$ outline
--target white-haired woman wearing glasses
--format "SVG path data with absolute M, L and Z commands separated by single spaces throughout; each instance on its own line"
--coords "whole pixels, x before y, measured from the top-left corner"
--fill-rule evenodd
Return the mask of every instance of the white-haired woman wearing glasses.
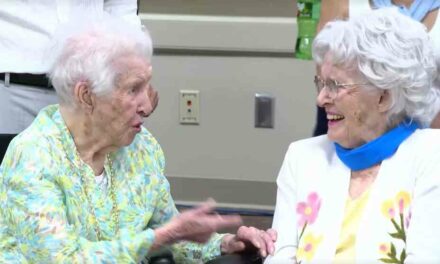
M 337 21 L 328 23 L 315 39 L 313 46 L 314 60 L 320 68 L 320 76 L 314 77 L 318 93 L 317 101 L 319 106 L 324 107 L 327 115 L 329 130 L 327 135 L 299 141 L 290 145 L 278 177 L 278 193 L 273 228 L 279 232 L 275 254 L 266 259 L 267 263 L 440 263 L 440 229 L 436 227 L 440 219 L 440 130 L 426 128 L 434 117 L 439 99 L 431 87 L 436 71 L 432 48 L 426 30 L 422 25 L 399 13 L 393 8 L 384 8 L 347 21 Z

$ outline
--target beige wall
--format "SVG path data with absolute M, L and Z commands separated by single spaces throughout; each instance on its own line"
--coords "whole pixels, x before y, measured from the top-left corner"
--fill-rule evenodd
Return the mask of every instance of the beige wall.
M 296 1 L 292 0 L 140 0 L 140 12 L 145 13 L 180 14 L 201 15 L 214 15 L 237 16 L 252 16 L 275 17 L 292 17 L 296 15 Z
M 152 117 L 147 120 L 146 125 L 158 139 L 164 149 L 167 160 L 166 173 L 172 185 L 172 193 L 177 201 L 192 203 L 211 197 L 226 206 L 257 208 L 272 208 L 275 203 L 276 190 L 275 181 L 286 150 L 290 142 L 310 136 L 313 129 L 315 114 L 315 93 L 312 82 L 314 71 L 313 62 L 294 59 L 293 54 L 296 30 L 296 23 L 294 19 L 249 19 L 217 17 L 170 16 L 165 17 L 148 14 L 142 14 L 143 22 L 150 30 L 158 54 L 153 59 L 153 83 L 160 93 L 159 107 Z M 200 126 L 179 125 L 178 120 L 178 96 L 181 89 L 200 90 Z M 275 129 L 254 128 L 254 95 L 258 92 L 267 92 L 275 96 Z M 212 41 L 214 37 L 225 41 Z M 250 52 L 241 56 L 240 51 Z M 196 55 L 198 51 L 205 51 L 200 55 Z M 176 49 L 181 50 L 175 54 Z

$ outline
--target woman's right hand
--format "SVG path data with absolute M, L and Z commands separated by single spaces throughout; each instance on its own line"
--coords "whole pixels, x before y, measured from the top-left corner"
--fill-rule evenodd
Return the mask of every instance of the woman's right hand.
M 222 216 L 214 212 L 215 206 L 215 202 L 212 200 L 208 200 L 200 205 L 196 208 L 185 211 L 175 217 L 168 223 L 163 226 L 156 229 L 155 234 L 156 238 L 154 243 L 158 246 L 165 244 L 171 244 L 183 240 L 191 241 L 199 243 L 207 242 L 213 233 L 223 228 L 239 226 L 242 222 L 240 216 Z

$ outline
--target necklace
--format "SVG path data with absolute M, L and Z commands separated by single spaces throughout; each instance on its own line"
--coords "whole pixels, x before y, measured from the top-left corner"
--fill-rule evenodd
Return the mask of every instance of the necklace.
M 91 218 L 92 218 L 92 225 L 98 239 L 98 241 L 105 240 L 103 234 L 96 217 L 95 209 L 92 203 L 92 200 L 89 194 L 89 185 L 87 181 L 84 176 L 85 175 L 84 170 L 88 165 L 81 159 L 73 138 L 73 136 L 70 132 L 66 124 L 64 122 L 64 131 L 67 138 L 71 136 L 72 146 L 68 147 L 62 143 L 67 160 L 72 162 L 68 163 L 71 167 L 72 163 L 78 168 L 80 172 L 81 188 L 83 189 L 87 202 Z M 110 229 L 113 230 L 115 235 L 119 232 L 119 209 L 117 208 L 117 204 L 115 186 L 115 176 L 113 168 L 113 162 L 109 155 L 106 156 L 109 172 L 109 178 L 110 190 L 109 194 L 112 204 L 112 208 L 110 214 Z M 75 154 L 72 156 L 73 163 L 68 154 L 73 149 Z M 74 170 L 73 165 L 71 168 L 73 172 Z M 105 171 L 105 165 L 104 168 Z
M 117 208 L 117 204 L 115 190 L 115 184 L 114 180 L 115 180 L 113 168 L 113 162 L 109 155 L 107 155 L 108 166 L 109 170 L 109 176 L 110 190 L 109 194 L 112 202 L 112 207 L 110 215 L 111 220 L 110 225 L 111 230 L 113 230 L 116 235 L 119 230 L 119 209 Z M 92 203 L 92 200 L 89 194 L 89 190 L 88 185 L 84 178 L 84 174 L 82 169 L 81 171 L 81 181 L 83 185 L 83 188 L 87 201 L 91 217 L 92 217 L 93 227 L 98 238 L 98 240 L 104 240 L 104 235 L 103 237 L 102 231 L 97 220 L 95 209 Z M 84 162 L 80 159 L 83 164 Z

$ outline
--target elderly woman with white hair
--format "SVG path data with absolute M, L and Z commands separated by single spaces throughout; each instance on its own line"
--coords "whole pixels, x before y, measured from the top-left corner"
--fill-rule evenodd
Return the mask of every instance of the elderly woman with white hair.
M 196 263 L 209 260 L 219 255 L 241 251 L 247 248 L 257 248 L 263 256 L 273 251 L 273 244 L 276 234 L 271 231 L 265 232 L 252 227 L 240 227 L 236 235 L 213 233 L 220 228 L 240 225 L 239 216 L 221 216 L 213 213 L 214 203 L 208 201 L 197 208 L 178 214 L 170 193 L 169 183 L 164 176 L 164 155 L 158 143 L 142 125 L 144 118 L 153 111 L 148 94 L 151 87 L 152 67 L 150 61 L 152 52 L 151 39 L 142 31 L 120 21 L 104 19 L 78 31 L 62 42 L 60 52 L 55 49 L 56 58 L 50 73 L 50 79 L 60 98 L 60 104 L 49 106 L 42 110 L 32 124 L 15 138 L 10 145 L 0 168 L 0 262 L 61 263 L 136 263 L 142 261 L 150 251 L 165 245 L 170 246 L 177 263 Z
M 315 84 L 318 91 L 317 103 L 327 111 L 329 134 L 292 143 L 288 150 L 277 180 L 278 192 L 273 227 L 279 233 L 274 256 L 267 257 L 265 263 L 440 263 L 440 229 L 436 227 L 440 221 L 440 130 L 426 128 L 436 113 L 439 99 L 431 87 L 437 73 L 432 49 L 426 29 L 419 23 L 393 9 L 387 8 L 373 11 L 361 17 L 340 21 L 329 22 L 317 36 L 313 44 L 314 60 L 320 68 L 320 76 L 315 76 Z

